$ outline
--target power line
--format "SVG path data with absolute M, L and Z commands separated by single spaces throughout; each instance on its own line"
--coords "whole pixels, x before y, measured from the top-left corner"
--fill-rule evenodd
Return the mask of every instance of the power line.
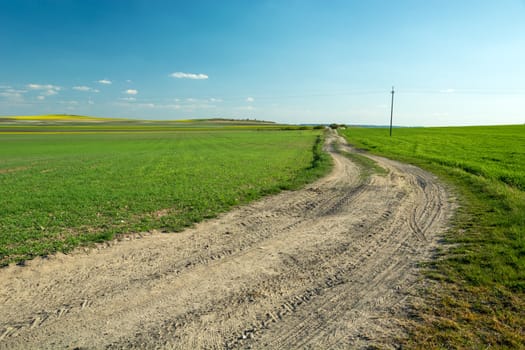
M 394 90 L 394 86 L 392 86 L 391 96 L 392 94 L 391 101 L 391 107 L 390 124 L 390 138 L 392 135 L 392 126 L 393 114 L 394 96 L 395 91 Z

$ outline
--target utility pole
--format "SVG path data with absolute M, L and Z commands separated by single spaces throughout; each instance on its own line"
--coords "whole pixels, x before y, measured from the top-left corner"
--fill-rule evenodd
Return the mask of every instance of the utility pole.
M 392 94 L 391 101 L 391 108 L 390 125 L 390 138 L 392 135 L 392 126 L 393 114 L 394 96 L 394 86 L 392 86 L 392 89 L 391 94 Z

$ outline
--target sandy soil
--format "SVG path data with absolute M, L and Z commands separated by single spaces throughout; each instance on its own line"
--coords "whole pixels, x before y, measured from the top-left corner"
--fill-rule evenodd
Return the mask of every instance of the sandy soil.
M 346 158 L 330 150 L 336 164 L 330 175 L 298 191 L 281 193 L 240 208 L 180 233 L 171 234 L 151 233 L 109 243 L 89 251 L 34 260 L 23 267 L 13 266 L 0 270 L 0 349 L 181 348 L 284 348 L 365 348 L 373 346 L 396 348 L 396 338 L 403 336 L 403 320 L 415 289 L 422 280 L 417 265 L 431 257 L 441 232 L 446 228 L 452 209 L 447 193 L 434 176 L 415 167 L 377 157 L 372 158 L 389 171 L 388 175 L 361 180 L 359 168 Z M 333 134 L 328 142 L 345 142 Z

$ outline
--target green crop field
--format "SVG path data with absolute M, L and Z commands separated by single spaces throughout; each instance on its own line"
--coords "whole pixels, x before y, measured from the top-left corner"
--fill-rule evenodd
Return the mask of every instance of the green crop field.
M 388 137 L 388 129 L 351 128 L 341 131 L 350 143 L 374 153 L 412 163 L 432 171 L 448 183 L 459 198 L 460 207 L 445 241 L 451 245 L 442 251 L 437 262 L 427 267 L 428 276 L 436 281 L 434 287 L 424 292 L 429 304 L 414 310 L 414 322 L 410 346 L 414 348 L 521 348 L 525 347 L 525 125 L 515 126 L 431 128 L 402 128 L 393 130 L 393 137 Z
M 226 127 L 203 128 L 197 123 L 193 129 L 186 131 L 165 129 L 157 125 L 151 126 L 134 124 L 131 131 L 122 130 L 123 125 L 103 125 L 99 131 L 82 132 L 83 125 L 63 125 L 56 131 L 57 126 L 43 125 L 0 125 L 0 239 L 0 265 L 15 262 L 59 251 L 67 252 L 78 245 L 110 239 L 119 234 L 152 230 L 176 231 L 203 219 L 212 217 L 238 204 L 247 202 L 266 194 L 297 187 L 324 174 L 330 166 L 330 159 L 321 151 L 322 132 L 309 130 L 258 130 L 261 126 L 237 128 L 233 125 Z

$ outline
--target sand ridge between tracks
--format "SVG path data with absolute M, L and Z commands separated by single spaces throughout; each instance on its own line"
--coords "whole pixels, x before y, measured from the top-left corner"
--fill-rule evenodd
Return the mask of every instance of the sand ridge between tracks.
M 327 136 L 326 149 L 334 158 L 334 169 L 328 176 L 298 191 L 287 191 L 236 209 L 185 231 L 171 234 L 152 233 L 140 238 L 116 241 L 87 253 L 60 254 L 47 259 L 35 259 L 23 267 L 13 266 L 0 270 L 0 349 L 34 349 L 211 348 L 364 348 L 372 346 L 395 348 L 395 339 L 402 335 L 402 322 L 412 295 L 421 278 L 417 265 L 431 258 L 441 233 L 447 228 L 453 208 L 446 190 L 434 176 L 416 167 L 374 156 L 369 156 L 389 173 L 363 179 L 358 166 L 334 150 L 335 143 L 348 152 L 354 152 L 335 132 Z

